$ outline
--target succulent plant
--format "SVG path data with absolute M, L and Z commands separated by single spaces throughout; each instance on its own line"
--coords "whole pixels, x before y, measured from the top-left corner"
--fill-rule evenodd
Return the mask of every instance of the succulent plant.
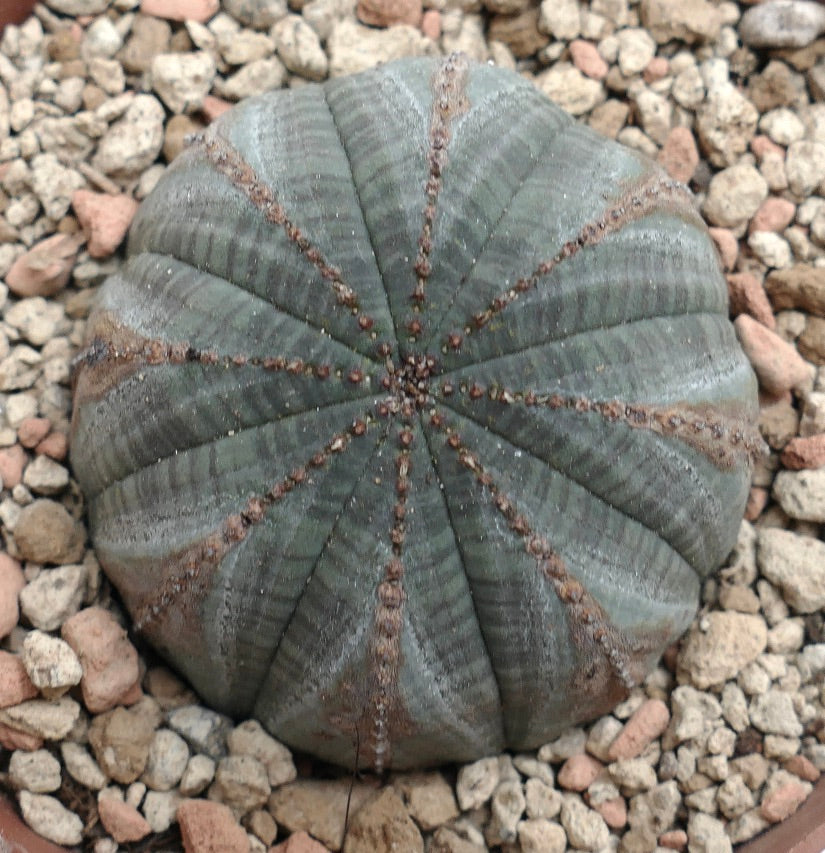
M 752 459 L 757 451 L 755 382 L 727 318 L 726 290 L 712 243 L 686 189 L 649 161 L 575 123 L 516 74 L 453 57 L 405 60 L 366 73 L 248 99 L 214 123 L 169 169 L 132 224 L 126 265 L 104 285 L 76 366 L 72 459 L 87 502 L 96 552 L 141 632 L 213 706 L 236 716 L 253 715 L 286 743 L 344 765 L 405 768 L 536 746 L 571 724 L 604 713 L 636 686 L 695 614 L 700 584 L 732 547 L 747 495 Z

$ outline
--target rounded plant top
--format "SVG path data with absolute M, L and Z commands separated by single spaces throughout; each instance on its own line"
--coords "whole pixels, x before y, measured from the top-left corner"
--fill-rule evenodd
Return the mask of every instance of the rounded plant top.
M 727 318 L 726 291 L 711 242 L 686 189 L 645 159 L 573 122 L 520 76 L 456 56 L 396 62 L 366 73 L 248 99 L 220 118 L 177 159 L 140 210 L 130 235 L 128 263 L 104 286 L 77 369 L 72 453 L 99 558 L 142 632 L 214 707 L 239 717 L 253 715 L 284 742 L 337 763 L 382 769 L 430 764 L 537 746 L 571 724 L 604 713 L 638 683 L 695 613 L 700 582 L 725 556 L 735 539 L 757 450 L 755 383 Z

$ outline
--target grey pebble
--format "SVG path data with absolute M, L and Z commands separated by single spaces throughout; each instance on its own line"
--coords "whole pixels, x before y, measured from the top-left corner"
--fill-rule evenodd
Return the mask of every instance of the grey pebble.
M 818 3 L 807 0 L 770 0 L 750 8 L 743 14 L 739 27 L 740 37 L 745 44 L 752 47 L 789 48 L 805 47 L 814 41 L 821 32 L 825 31 L 825 7 Z

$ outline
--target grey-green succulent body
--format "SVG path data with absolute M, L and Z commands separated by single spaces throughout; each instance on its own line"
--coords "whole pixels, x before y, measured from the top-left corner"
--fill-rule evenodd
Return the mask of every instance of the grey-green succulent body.
M 536 746 L 571 724 L 606 711 L 640 680 L 695 613 L 700 583 L 732 547 L 748 490 L 752 455 L 757 452 L 755 384 L 727 317 L 726 291 L 712 244 L 686 190 L 639 156 L 573 122 L 519 76 L 455 56 L 442 60 L 406 60 L 360 75 L 249 99 L 221 118 L 171 166 L 131 227 L 127 263 L 103 288 L 76 376 L 72 460 L 86 496 L 96 552 L 142 632 L 192 683 L 209 704 L 239 717 L 253 715 L 284 742 L 341 764 L 400 769 Z

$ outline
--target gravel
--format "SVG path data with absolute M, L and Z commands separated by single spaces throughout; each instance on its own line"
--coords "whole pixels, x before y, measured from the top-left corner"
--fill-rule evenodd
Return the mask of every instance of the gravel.
M 121 264 L 123 239 L 134 211 L 183 144 L 183 138 L 244 96 L 361 70 L 404 55 L 432 55 L 457 49 L 528 74 L 547 95 L 587 124 L 659 160 L 674 177 L 691 184 L 723 258 L 738 335 L 757 373 L 763 394 L 760 425 L 772 452 L 758 467 L 737 546 L 720 573 L 703 586 L 701 611 L 689 631 L 645 682 L 610 714 L 565 733 L 532 753 L 488 757 L 467 766 L 353 782 L 346 850 L 526 851 L 687 849 L 720 853 L 794 813 L 825 768 L 825 592 L 825 104 L 825 62 L 817 39 L 825 30 L 824 7 L 807 0 L 769 0 L 754 6 L 704 0 L 542 0 L 483 0 L 482 4 L 405 0 L 223 0 L 45 0 L 34 17 L 0 37 L 0 523 L 9 554 L 0 555 L 0 773 L 30 827 L 59 844 L 83 843 L 101 853 L 141 837 L 169 849 L 258 851 L 290 837 L 308 851 L 340 850 L 351 779 L 293 754 L 252 720 L 235 722 L 199 705 L 190 690 L 129 638 L 127 624 L 90 550 L 79 494 L 66 461 L 70 411 L 70 367 L 96 287 Z

